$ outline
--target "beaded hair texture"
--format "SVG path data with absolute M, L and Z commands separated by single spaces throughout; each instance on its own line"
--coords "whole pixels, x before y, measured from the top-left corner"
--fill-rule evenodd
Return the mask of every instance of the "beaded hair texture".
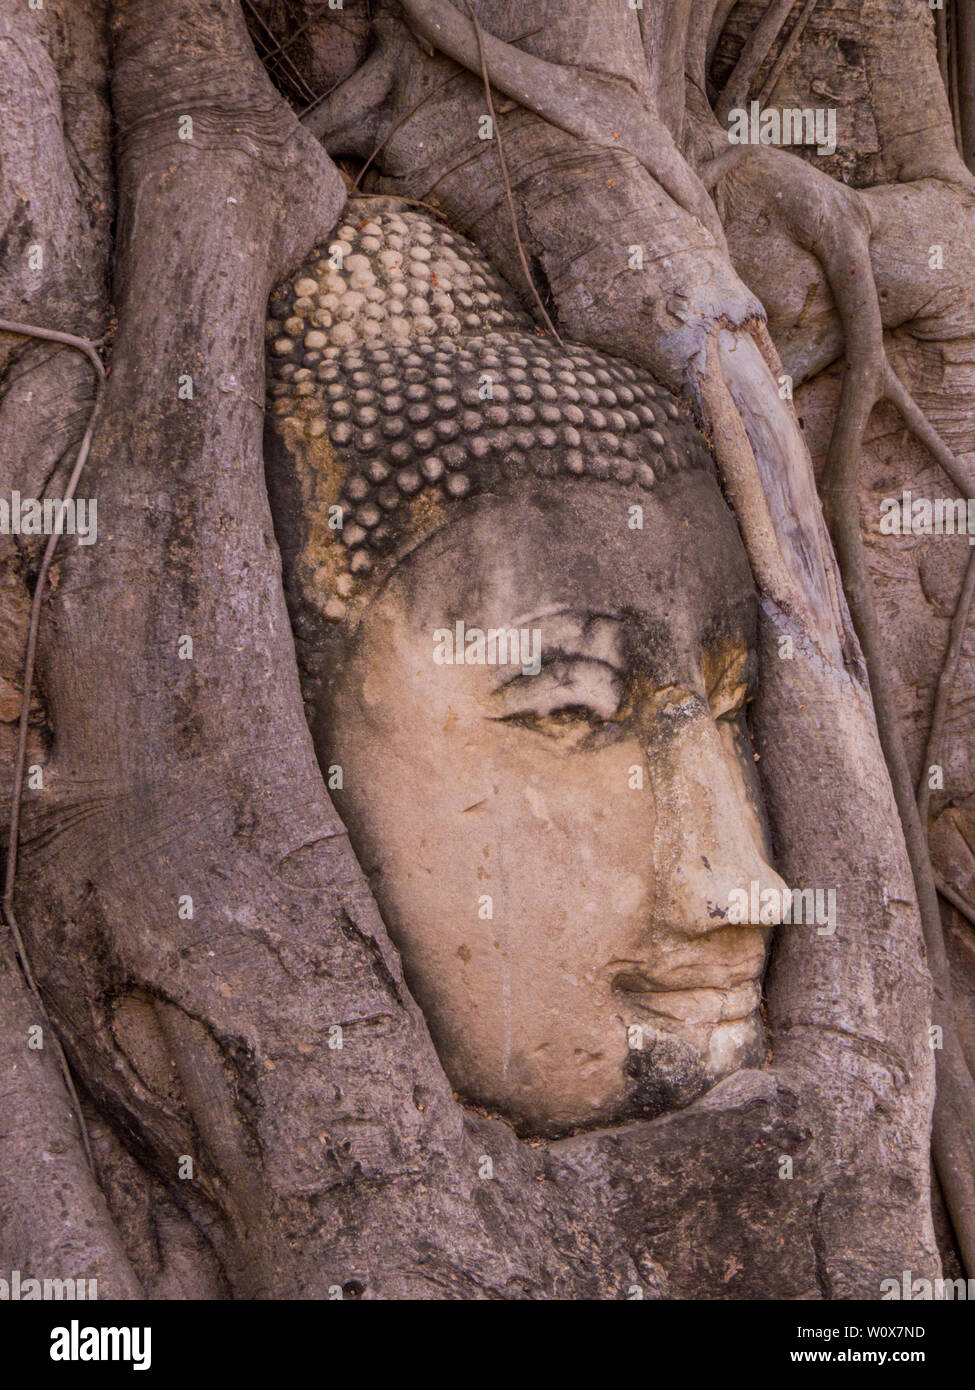
M 523 477 L 605 480 L 649 490 L 668 475 L 692 469 L 714 469 L 702 435 L 681 415 L 671 394 L 645 372 L 596 350 L 543 337 L 507 285 L 469 242 L 434 219 L 391 198 L 350 200 L 341 225 L 271 296 L 267 326 L 270 405 L 268 431 L 275 454 L 293 469 L 292 503 L 307 511 L 299 544 L 282 547 L 292 586 L 297 584 L 302 602 L 331 623 L 342 622 L 364 585 L 388 567 L 411 528 L 436 526 L 446 519 L 446 506 Z

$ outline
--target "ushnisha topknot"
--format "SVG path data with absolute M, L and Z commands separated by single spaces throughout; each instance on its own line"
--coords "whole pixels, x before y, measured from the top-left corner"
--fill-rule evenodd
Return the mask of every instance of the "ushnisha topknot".
M 351 616 L 356 598 L 394 565 L 405 538 L 443 524 L 447 505 L 527 476 L 604 479 L 648 490 L 669 474 L 693 468 L 714 470 L 706 444 L 662 386 L 630 364 L 578 345 L 562 345 L 541 334 L 508 287 L 471 243 L 398 199 L 350 199 L 340 226 L 271 296 L 266 330 L 269 366 L 268 462 L 270 483 L 297 635 L 311 640 L 322 617 L 333 624 Z

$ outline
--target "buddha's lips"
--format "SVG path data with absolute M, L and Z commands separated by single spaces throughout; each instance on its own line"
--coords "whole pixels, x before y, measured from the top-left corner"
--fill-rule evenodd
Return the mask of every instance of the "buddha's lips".
M 721 985 L 702 984 L 665 987 L 647 977 L 630 973 L 617 975 L 612 984 L 613 992 L 625 999 L 627 1005 L 639 1013 L 655 1016 L 677 1022 L 698 1023 L 732 1022 L 747 1018 L 757 1010 L 761 995 L 760 972 L 751 973 L 743 979 L 740 970 Z
M 611 987 L 615 990 L 638 993 L 674 992 L 702 989 L 726 990 L 758 979 L 764 974 L 768 928 L 744 926 L 733 928 L 734 936 L 730 937 L 727 927 L 680 944 L 672 943 L 654 959 L 618 958 L 607 965 L 612 972 Z

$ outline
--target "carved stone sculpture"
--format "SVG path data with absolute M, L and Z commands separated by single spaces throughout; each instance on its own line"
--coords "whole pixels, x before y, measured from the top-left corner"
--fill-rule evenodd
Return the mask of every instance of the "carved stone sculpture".
M 770 920 L 730 920 L 729 902 L 786 887 L 773 869 L 744 711 L 757 679 L 755 590 L 736 525 L 718 489 L 708 448 L 665 389 L 624 361 L 541 337 L 474 248 L 422 213 L 372 199 L 348 207 L 344 226 L 271 299 L 272 478 L 316 746 L 348 828 L 455 1088 L 532 1132 L 554 1133 L 681 1106 L 739 1067 L 762 1062 L 766 1047 L 759 1009 Z

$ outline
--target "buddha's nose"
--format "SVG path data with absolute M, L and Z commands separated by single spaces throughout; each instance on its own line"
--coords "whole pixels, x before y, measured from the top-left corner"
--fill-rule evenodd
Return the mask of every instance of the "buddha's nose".
M 655 740 L 650 752 L 651 783 L 655 792 L 654 860 L 657 887 L 655 911 L 670 928 L 694 937 L 735 924 L 768 925 L 781 919 L 777 908 L 788 902 L 788 886 L 770 864 L 762 840 L 761 822 L 749 800 L 744 777 L 734 766 L 730 739 L 725 743 L 705 706 L 693 700 L 664 740 Z M 763 904 L 763 920 L 760 924 L 756 907 Z

